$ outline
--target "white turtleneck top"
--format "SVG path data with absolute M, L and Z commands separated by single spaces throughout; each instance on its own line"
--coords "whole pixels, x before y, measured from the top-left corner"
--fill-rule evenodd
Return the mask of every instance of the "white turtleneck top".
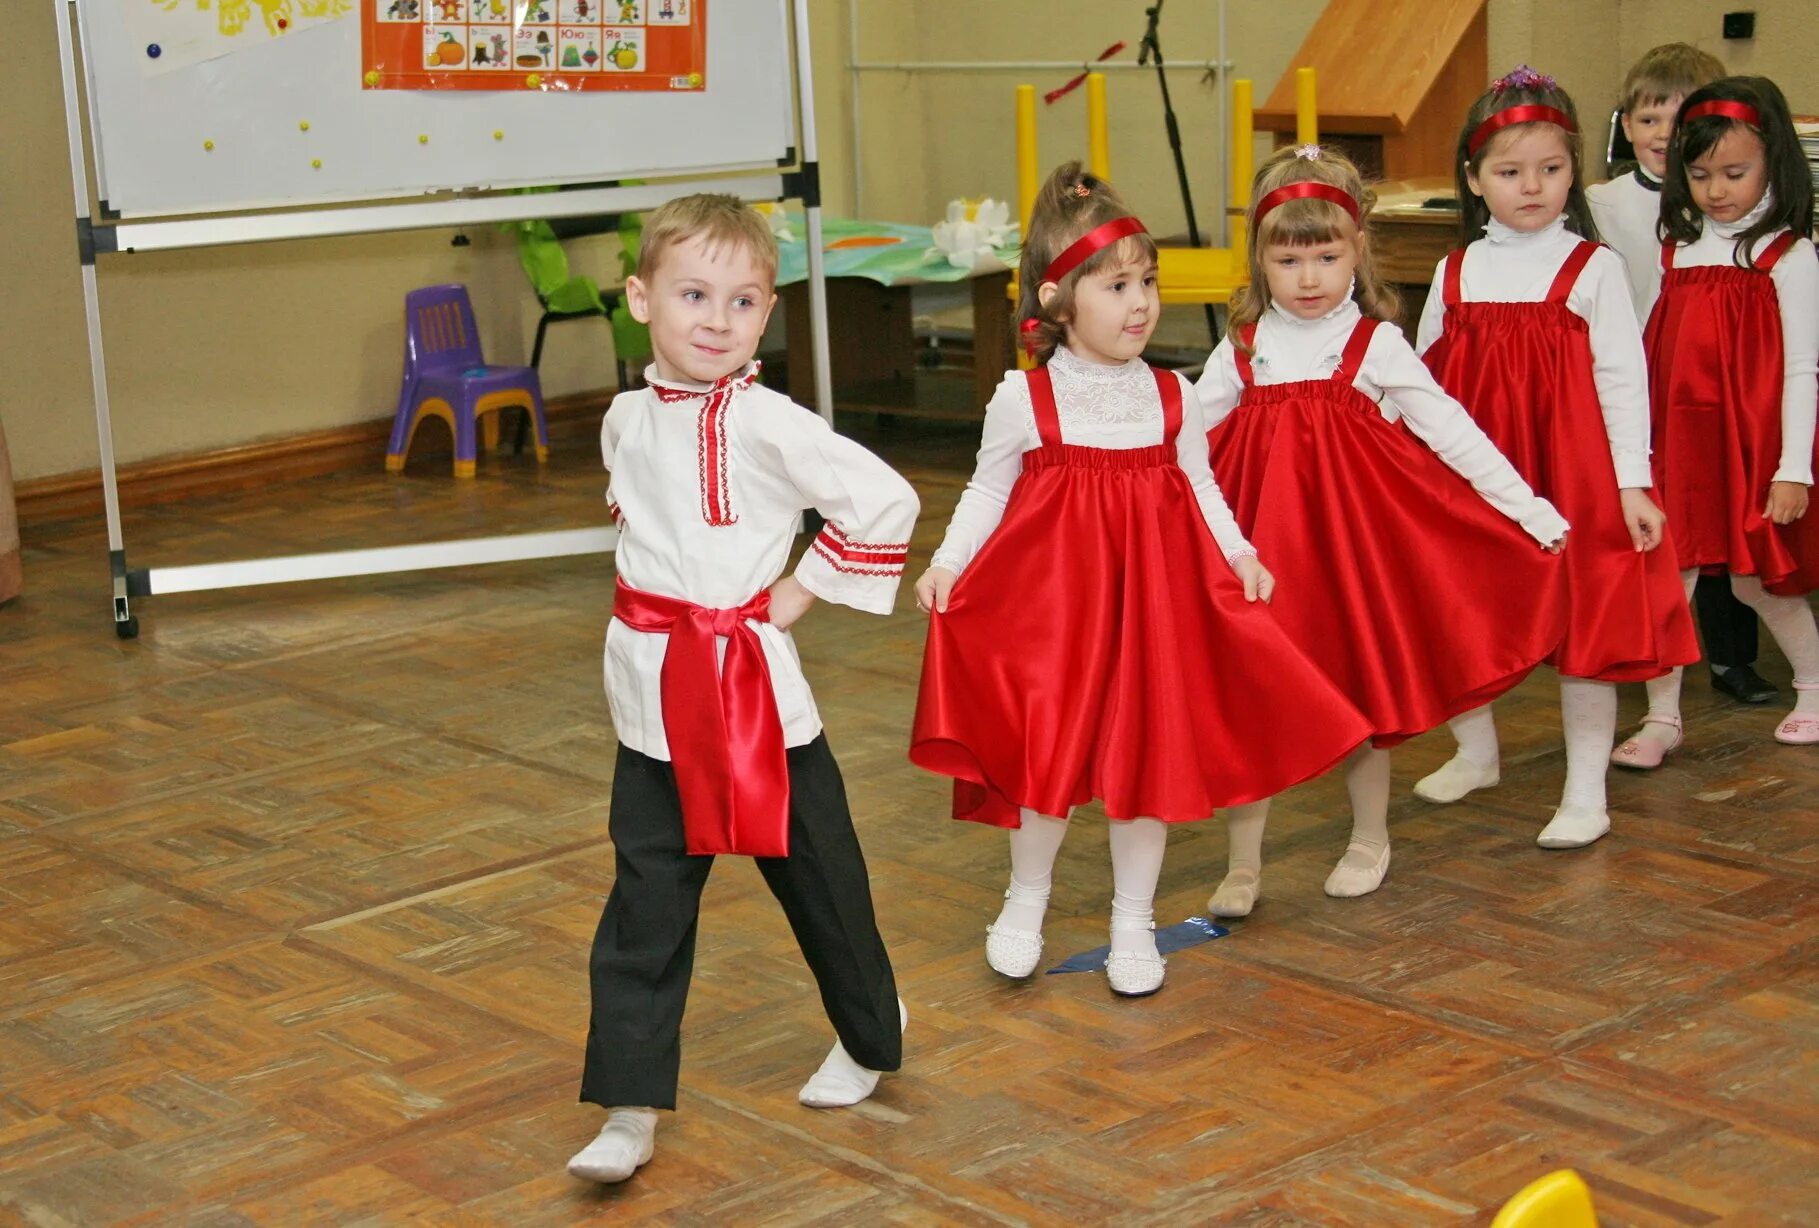
M 1118 365 L 1095 364 L 1077 357 L 1065 347 L 1058 347 L 1048 363 L 1064 443 L 1124 451 L 1163 443 L 1163 411 L 1155 378 L 1140 358 Z M 959 501 L 944 539 L 930 562 L 960 573 L 974 558 L 1001 521 L 1010 492 L 1020 474 L 1022 453 L 1040 446 L 1026 375 L 1019 370 L 1007 373 L 988 404 L 974 473 Z M 1211 534 L 1229 562 L 1254 552 L 1239 529 L 1209 470 L 1205 420 L 1193 387 L 1177 375 L 1182 384 L 1182 422 L 1176 442 L 1177 462 L 1188 478 Z
M 1600 238 L 1618 253 L 1628 279 L 1636 320 L 1645 325 L 1660 289 L 1660 241 L 1657 230 L 1660 207 L 1660 182 L 1638 167 L 1632 172 L 1609 182 L 1587 186 L 1586 194 Z
M 1819 414 L 1819 254 L 1810 240 L 1802 237 L 1780 258 L 1769 274 L 1776 290 L 1781 321 L 1784 358 L 1780 462 L 1773 480 L 1812 485 L 1815 421 Z M 1675 268 L 1726 265 L 1734 266 L 1737 258 L 1736 237 L 1760 220 L 1772 206 L 1772 196 L 1767 192 L 1756 208 L 1734 223 L 1720 223 L 1706 217 L 1700 238 L 1675 250 Z M 1756 240 L 1753 251 L 1758 255 L 1775 236 L 1773 232 Z
M 1611 456 L 1620 488 L 1651 487 L 1649 401 L 1646 360 L 1621 258 L 1607 248 L 1600 248 L 1581 271 L 1566 302 L 1568 309 L 1588 322 L 1594 376 Z M 1461 277 L 1461 294 L 1467 302 L 1543 302 L 1561 265 L 1583 239 L 1567 228 L 1564 215 L 1537 232 L 1518 232 L 1491 218 L 1485 237 L 1467 246 Z M 1416 348 L 1423 355 L 1444 332 L 1446 308 L 1442 288 L 1446 261 L 1441 260 L 1419 324 Z
M 1565 533 L 1569 525 L 1547 501 L 1537 496 L 1458 402 L 1444 393 L 1393 322 L 1374 330 L 1354 386 L 1376 403 L 1387 421 L 1401 420 L 1450 467 L 1467 479 L 1483 498 L 1542 544 L 1551 544 Z M 1252 367 L 1258 385 L 1330 378 L 1339 366 L 1347 342 L 1362 313 L 1351 298 L 1318 320 L 1302 320 L 1273 305 L 1258 323 Z M 1234 410 L 1244 389 L 1231 342 L 1225 338 L 1214 351 L 1197 386 L 1209 425 L 1216 425 Z

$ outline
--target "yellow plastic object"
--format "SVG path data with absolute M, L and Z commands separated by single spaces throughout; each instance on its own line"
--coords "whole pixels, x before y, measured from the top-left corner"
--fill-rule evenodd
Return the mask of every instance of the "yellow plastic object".
M 1038 155 L 1036 133 L 1036 98 L 1034 85 L 1017 85 L 1015 111 L 1016 147 L 1020 234 L 1027 234 L 1030 216 L 1038 189 Z
M 1318 142 L 1315 69 L 1310 66 L 1297 69 L 1296 82 L 1297 112 L 1297 144 L 1314 144 Z
M 1103 180 L 1110 180 L 1109 139 L 1106 94 L 1106 80 L 1103 73 L 1096 72 L 1086 75 L 1086 103 L 1088 138 L 1088 166 L 1091 173 Z
M 1508 1201 L 1493 1220 L 1492 1228 L 1599 1228 L 1590 1193 L 1585 1182 L 1572 1169 L 1563 1169 L 1549 1174 L 1532 1182 Z
M 1158 272 L 1160 299 L 1163 304 L 1226 304 L 1246 277 L 1243 253 L 1224 248 L 1184 248 L 1162 247 L 1158 251 Z
M 1251 188 L 1254 175 L 1254 131 L 1253 84 L 1250 79 L 1238 79 L 1233 82 L 1233 122 L 1229 219 L 1230 246 L 1236 253 L 1247 250 L 1247 211 L 1251 201 Z

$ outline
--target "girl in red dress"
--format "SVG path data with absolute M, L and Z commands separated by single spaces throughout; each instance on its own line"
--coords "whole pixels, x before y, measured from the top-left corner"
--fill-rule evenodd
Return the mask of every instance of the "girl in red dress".
M 1665 517 L 1651 498 L 1647 380 L 1640 333 L 1621 257 L 1600 244 L 1582 184 L 1579 132 L 1572 100 L 1552 79 L 1523 66 L 1495 83 L 1468 111 L 1456 152 L 1463 246 L 1440 262 L 1416 343 L 1441 386 L 1458 399 L 1533 488 L 1557 505 L 1574 527 L 1565 556 L 1567 635 L 1549 659 L 1559 673 L 1567 774 L 1561 804 L 1536 841 L 1544 848 L 1582 848 L 1610 830 L 1605 784 L 1617 721 L 1617 682 L 1651 679 L 1698 659 L 1698 647 L 1671 550 L 1662 550 Z M 1489 704 L 1450 721 L 1459 748 L 1453 759 L 1415 785 L 1418 797 L 1449 803 L 1499 780 L 1499 744 Z
M 1107 184 L 1070 162 L 1051 175 L 1035 204 L 1022 254 L 1020 317 L 1037 366 L 1008 373 L 988 405 L 976 469 L 931 566 L 916 584 L 918 605 L 931 615 L 910 759 L 956 780 L 954 816 L 1010 829 L 1012 874 L 1003 910 L 987 931 L 987 962 L 1005 976 L 1028 977 L 1039 962 L 1053 865 L 1071 809 L 1099 797 L 1109 819 L 1114 888 L 1107 976 L 1114 991 L 1132 996 L 1159 989 L 1165 972 L 1153 938 L 1153 902 L 1169 823 L 1207 818 L 1219 807 L 1255 800 L 1326 770 L 1370 732 L 1362 717 L 1284 636 L 1267 609 L 1275 583 L 1235 524 L 1207 465 L 1202 414 L 1192 388 L 1177 374 L 1147 367 L 1140 356 L 1159 316 L 1155 244 Z
M 1397 303 L 1374 274 L 1361 220 L 1370 202 L 1356 168 L 1339 153 L 1312 145 L 1278 151 L 1258 172 L 1249 230 L 1250 283 L 1233 302 L 1229 334 L 1209 359 L 1198 389 L 1210 423 L 1211 460 L 1241 527 L 1284 578 L 1272 611 L 1284 629 L 1370 718 L 1374 738 L 1345 765 L 1354 823 L 1349 847 L 1324 885 L 1328 895 L 1351 898 L 1376 890 L 1388 868 L 1389 747 L 1489 701 L 1512 686 L 1555 648 L 1565 627 L 1558 558 L 1568 523 L 1530 488 L 1461 407 L 1440 389 L 1393 322 Z M 1259 894 L 1265 802 L 1228 815 L 1230 871 L 1208 905 L 1217 916 L 1246 915 Z
M 1819 409 L 1819 262 L 1808 236 L 1814 224 L 1812 183 L 1781 91 L 1764 77 L 1724 78 L 1687 95 L 1677 118 L 1662 195 L 1662 289 L 1645 331 L 1654 441 L 1653 469 L 1687 593 L 1702 569 L 1728 571 L 1736 597 L 1755 609 L 1793 667 L 1796 707 L 1776 728 L 1775 739 L 1786 744 L 1819 744 L 1819 629 L 1805 597 L 1819 582 L 1819 531 L 1807 506 L 1813 477 L 1815 416 Z M 1680 669 L 1648 684 L 1649 710 L 1641 730 L 1612 755 L 1618 765 L 1652 770 L 1681 742 Z

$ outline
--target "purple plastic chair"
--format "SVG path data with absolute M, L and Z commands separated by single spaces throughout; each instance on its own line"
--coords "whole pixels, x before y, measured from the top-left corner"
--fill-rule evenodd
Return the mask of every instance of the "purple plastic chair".
M 447 284 L 411 290 L 406 299 L 406 344 L 402 386 L 386 458 L 388 472 L 401 472 L 416 429 L 427 416 L 447 421 L 454 439 L 454 477 L 473 478 L 476 468 L 481 416 L 493 414 L 484 424 L 488 449 L 498 446 L 498 411 L 511 406 L 528 411 L 535 426 L 535 455 L 540 464 L 548 459 L 548 435 L 537 372 L 529 367 L 488 366 L 483 359 L 471 304 L 465 285 Z

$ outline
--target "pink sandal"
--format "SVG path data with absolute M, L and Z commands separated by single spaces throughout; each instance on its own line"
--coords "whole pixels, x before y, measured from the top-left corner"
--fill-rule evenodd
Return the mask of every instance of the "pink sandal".
M 1819 715 L 1795 710 L 1777 728 L 1774 735 L 1777 742 L 1788 745 L 1807 745 L 1819 743 Z M 1819 684 L 1794 682 L 1795 691 L 1819 691 Z
M 1640 770 L 1654 770 L 1660 767 L 1669 753 L 1677 749 L 1683 741 L 1682 720 L 1676 716 L 1649 714 L 1643 718 L 1642 725 L 1659 724 L 1670 726 L 1675 732 L 1674 740 L 1664 745 L 1652 739 L 1645 741 L 1635 738 L 1628 739 L 1611 753 L 1610 761 L 1613 765 Z M 1819 723 L 1815 723 L 1815 740 L 1819 740 Z

